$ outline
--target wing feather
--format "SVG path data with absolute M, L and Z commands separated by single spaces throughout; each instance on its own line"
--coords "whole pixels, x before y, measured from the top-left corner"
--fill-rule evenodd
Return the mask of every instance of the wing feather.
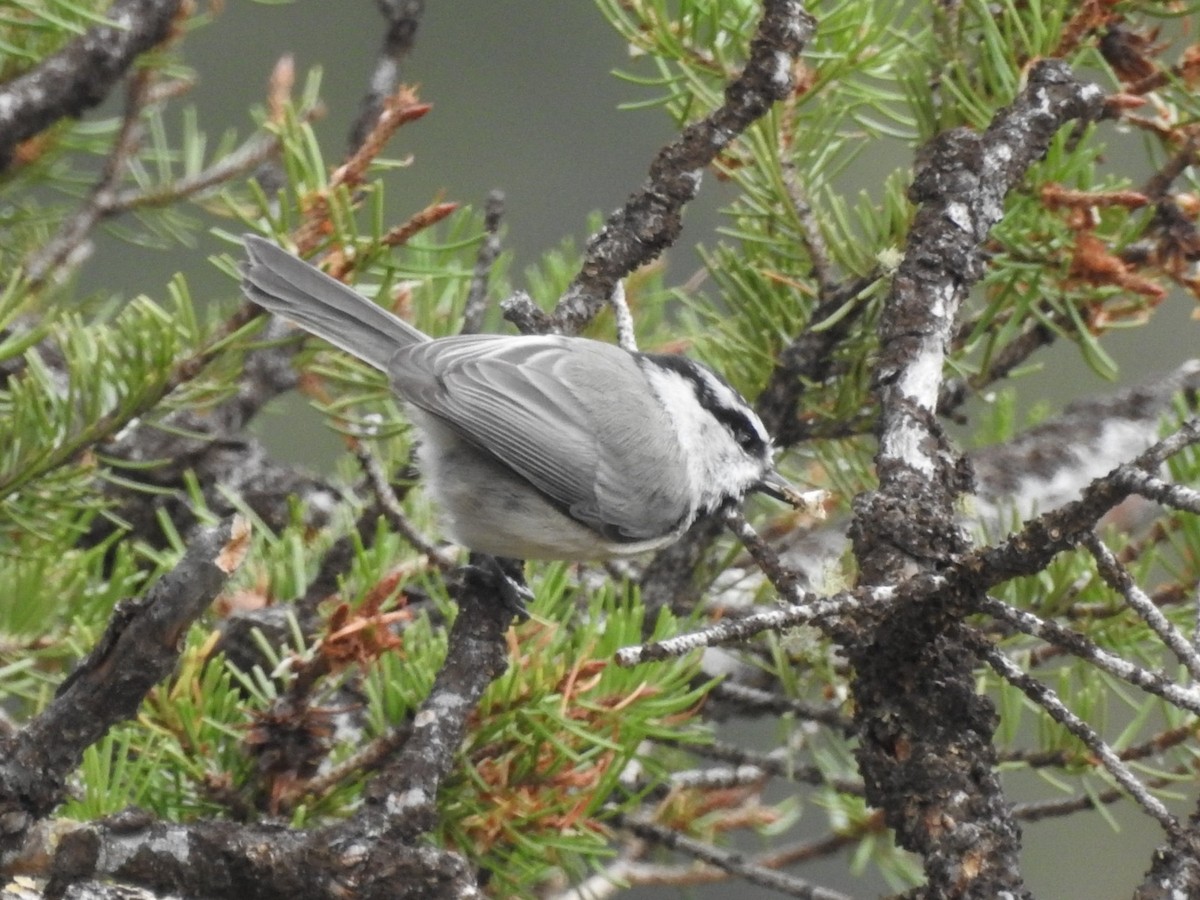
M 462 437 L 514 469 L 560 509 L 612 540 L 636 541 L 667 534 L 691 515 L 685 473 L 671 427 L 634 359 L 618 347 L 589 339 L 552 336 L 517 339 L 489 334 L 448 338 L 399 348 L 390 361 L 389 373 L 394 389 L 409 402 L 446 422 Z

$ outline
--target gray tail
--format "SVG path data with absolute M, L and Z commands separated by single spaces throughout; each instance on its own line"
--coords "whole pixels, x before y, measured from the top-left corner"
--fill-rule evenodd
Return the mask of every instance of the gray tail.
M 429 339 L 422 332 L 311 265 L 263 238 L 247 234 L 243 238 L 248 260 L 242 267 L 242 290 L 250 301 L 290 321 L 378 369 L 386 372 L 388 362 L 398 347 Z

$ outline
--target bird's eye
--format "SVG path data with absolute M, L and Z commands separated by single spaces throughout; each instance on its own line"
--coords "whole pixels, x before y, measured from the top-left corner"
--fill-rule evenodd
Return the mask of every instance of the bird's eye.
M 750 452 L 756 448 L 761 442 L 756 435 L 740 429 L 735 436 L 735 440 L 742 449 Z
M 730 411 L 728 415 L 723 418 L 735 441 L 742 450 L 751 456 L 760 456 L 766 450 L 766 444 L 759 430 L 754 427 L 754 423 L 740 411 Z

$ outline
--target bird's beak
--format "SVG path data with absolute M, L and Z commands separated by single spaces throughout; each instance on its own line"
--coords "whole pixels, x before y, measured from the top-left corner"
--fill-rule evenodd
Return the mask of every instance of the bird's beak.
M 793 486 L 785 480 L 772 468 L 763 477 L 751 490 L 762 493 L 789 504 L 795 505 L 793 498 L 799 493 Z
M 781 477 L 775 470 L 771 468 L 751 490 L 766 494 L 797 509 L 820 518 L 824 518 L 824 503 L 828 493 L 822 490 L 801 491 Z

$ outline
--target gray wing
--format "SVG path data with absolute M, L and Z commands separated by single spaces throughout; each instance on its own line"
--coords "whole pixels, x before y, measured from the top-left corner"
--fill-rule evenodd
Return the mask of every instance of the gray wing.
M 691 514 L 687 477 L 672 426 L 633 358 L 618 347 L 582 338 L 482 336 L 455 337 L 399 348 L 388 363 L 393 388 L 409 402 L 447 422 L 468 441 L 490 453 L 528 480 L 537 490 L 578 521 L 615 540 L 636 541 L 665 535 Z

